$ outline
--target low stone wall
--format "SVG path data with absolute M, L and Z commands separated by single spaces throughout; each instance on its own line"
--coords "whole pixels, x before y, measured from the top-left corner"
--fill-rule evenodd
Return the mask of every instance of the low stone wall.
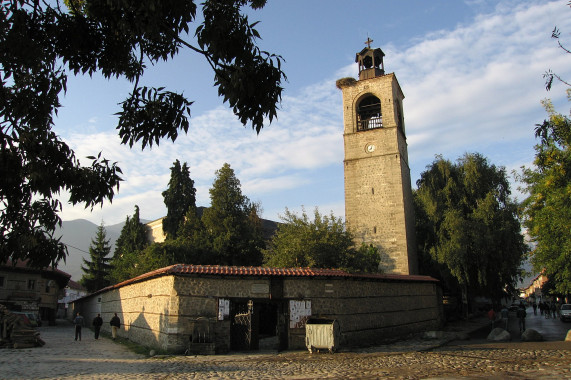
M 441 300 L 439 287 L 435 281 L 387 281 L 374 278 L 343 278 L 285 277 L 277 279 L 269 277 L 208 275 L 200 276 L 168 274 L 114 288 L 77 300 L 74 305 L 75 310 L 80 310 L 89 322 L 99 311 L 104 319 L 103 331 L 110 331 L 109 321 L 116 311 L 122 323 L 119 335 L 146 346 L 174 353 L 183 353 L 189 346 L 197 320 L 208 321 L 208 334 L 218 353 L 227 352 L 231 346 L 231 323 L 229 315 L 219 317 L 220 300 L 227 300 L 232 304 L 253 300 L 254 304 L 271 303 L 279 306 L 282 314 L 288 313 L 287 344 L 290 349 L 305 348 L 305 332 L 304 321 L 294 323 L 290 309 L 292 302 L 305 302 L 312 317 L 336 319 L 340 326 L 342 346 L 361 346 L 379 343 L 388 338 L 438 328 L 442 322 Z
M 285 298 L 311 300 L 312 316 L 338 320 L 341 332 L 341 344 L 354 346 L 369 345 L 381 342 L 385 339 L 437 328 L 442 324 L 441 300 L 438 285 L 430 282 L 385 282 L 374 280 L 333 279 L 329 280 L 313 279 L 288 279 L 285 283 Z M 305 347 L 305 330 L 302 328 L 290 330 L 290 347 Z

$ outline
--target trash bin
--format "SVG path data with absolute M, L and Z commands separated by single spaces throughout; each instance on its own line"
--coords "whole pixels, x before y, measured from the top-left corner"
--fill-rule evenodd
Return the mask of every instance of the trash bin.
M 336 320 L 321 318 L 310 318 L 306 323 L 306 345 L 310 353 L 323 349 L 327 349 L 331 353 L 335 352 L 338 348 L 340 337 L 340 329 L 339 324 Z

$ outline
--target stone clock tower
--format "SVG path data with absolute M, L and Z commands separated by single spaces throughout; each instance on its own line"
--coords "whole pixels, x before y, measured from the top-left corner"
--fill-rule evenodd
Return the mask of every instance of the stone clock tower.
M 383 62 L 384 54 L 381 49 L 372 49 L 368 40 L 368 47 L 355 55 L 359 68 L 359 80 L 348 78 L 337 80 L 337 86 L 342 90 L 344 119 L 344 152 L 345 214 L 348 228 L 355 234 L 358 246 L 363 242 L 377 247 L 381 256 L 381 268 L 385 273 L 408 274 L 417 274 L 417 260 L 415 240 L 415 226 L 410 175 L 403 111 L 403 102 L 404 96 L 394 73 L 385 74 Z

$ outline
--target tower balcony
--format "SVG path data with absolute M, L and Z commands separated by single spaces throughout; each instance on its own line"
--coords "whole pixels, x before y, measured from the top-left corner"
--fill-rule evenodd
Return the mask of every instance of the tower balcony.
M 383 127 L 382 120 L 382 115 L 381 117 L 377 117 L 371 118 L 364 120 L 359 120 L 357 123 L 357 131 L 363 131 L 381 128 Z

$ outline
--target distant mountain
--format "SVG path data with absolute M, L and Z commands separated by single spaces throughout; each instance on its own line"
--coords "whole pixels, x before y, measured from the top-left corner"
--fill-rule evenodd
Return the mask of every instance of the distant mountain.
M 68 221 L 63 221 L 61 228 L 56 229 L 54 236 L 57 237 L 61 236 L 61 242 L 67 245 L 69 253 L 66 262 L 60 261 L 58 265 L 59 269 L 71 275 L 73 281 L 79 281 L 83 275 L 81 268 L 83 262 L 83 258 L 89 259 L 89 248 L 96 235 L 98 225 L 83 219 Z M 111 247 L 111 252 L 110 257 L 113 253 L 115 248 L 115 243 L 119 236 L 125 222 L 117 224 L 108 226 L 104 226 L 106 231 L 106 236 L 110 243 Z M 147 220 L 141 220 L 142 223 L 147 223 Z

